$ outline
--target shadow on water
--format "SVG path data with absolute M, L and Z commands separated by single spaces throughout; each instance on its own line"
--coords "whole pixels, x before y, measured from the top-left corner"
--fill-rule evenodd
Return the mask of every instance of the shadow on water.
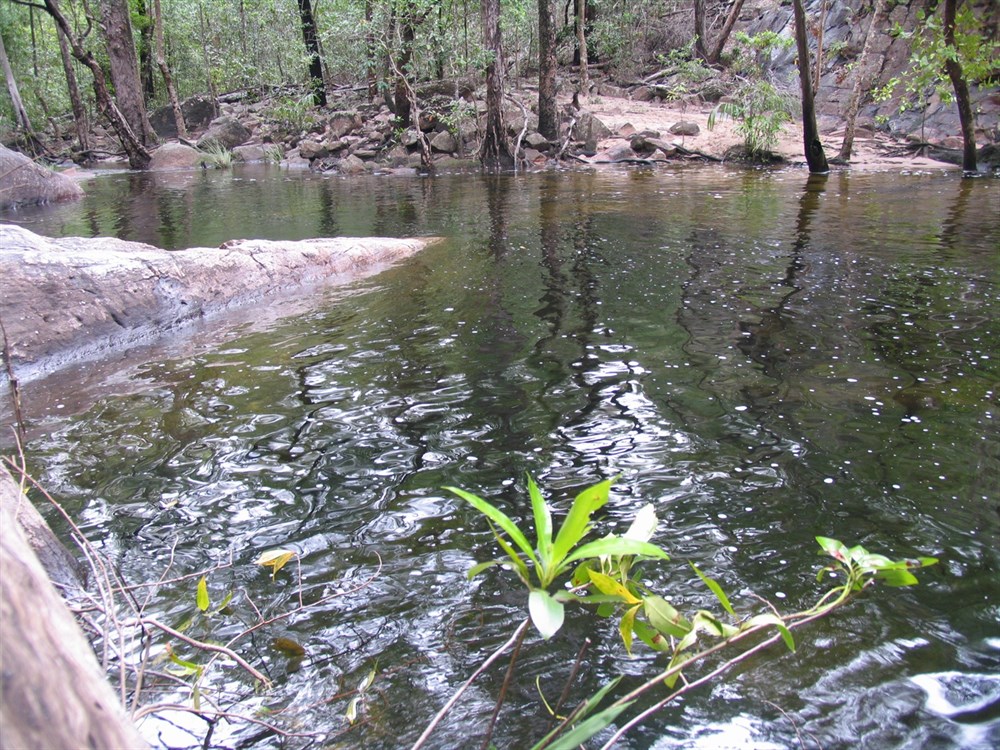
M 497 552 L 484 522 L 440 488 L 455 484 L 489 497 L 518 520 L 530 517 L 522 477 L 529 471 L 561 509 L 585 483 L 620 475 L 598 531 L 620 530 L 642 503 L 655 503 L 672 564 L 647 568 L 645 576 L 683 610 L 711 606 L 711 597 L 683 561 L 691 560 L 722 583 L 742 608 L 758 607 L 757 595 L 793 610 L 817 596 L 815 534 L 831 535 L 897 556 L 928 553 L 943 560 L 914 590 L 879 590 L 802 634 L 796 654 L 775 652 L 651 720 L 626 741 L 629 748 L 988 748 L 1000 743 L 1000 517 L 998 399 L 1000 343 L 999 182 L 938 175 L 832 175 L 704 169 L 417 179 L 331 179 L 260 168 L 221 173 L 107 176 L 94 180 L 83 203 L 3 216 L 45 234 L 111 234 L 170 247 L 216 245 L 230 238 L 435 234 L 450 239 L 351 291 L 303 297 L 284 315 L 214 322 L 203 331 L 126 359 L 28 385 L 32 468 L 133 582 L 189 573 L 233 557 L 210 581 L 213 597 L 236 591 L 227 632 L 297 601 L 293 576 L 270 578 L 251 563 L 262 549 L 286 546 L 300 555 L 303 597 L 323 604 L 250 640 L 247 654 L 278 682 L 269 710 L 292 712 L 334 746 L 399 747 L 411 744 L 440 705 L 523 616 L 524 596 L 510 574 L 494 569 L 469 583 L 464 571 Z M 495 742 L 518 748 L 550 726 L 535 689 L 558 697 L 581 641 L 593 642 L 572 697 L 576 701 L 617 673 L 635 681 L 656 660 L 624 657 L 614 624 L 580 615 L 548 645 L 529 640 Z M 484 677 L 434 738 L 435 747 L 469 747 L 487 721 L 503 679 L 501 669 Z M 163 587 L 158 616 L 177 625 L 191 615 L 193 593 L 178 583 Z M 379 675 L 357 725 L 348 727 L 344 697 L 376 663 Z M 298 746 L 219 726 L 213 740 L 225 747 Z M 177 748 L 195 743 L 182 727 L 159 722 L 150 730 Z M 308 657 L 294 664 L 270 646 L 276 636 L 303 644 Z

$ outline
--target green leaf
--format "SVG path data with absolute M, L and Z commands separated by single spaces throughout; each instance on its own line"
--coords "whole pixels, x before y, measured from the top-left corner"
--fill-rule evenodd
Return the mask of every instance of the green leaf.
M 667 652 L 671 651 L 670 641 L 661 633 L 642 620 L 636 619 L 633 625 L 633 632 L 650 648 L 659 652 Z
M 622 584 L 618 581 L 593 569 L 590 573 L 590 579 L 598 590 L 607 595 L 617 597 L 627 604 L 634 605 L 641 604 L 641 600 L 634 595 Z
M 495 559 L 476 564 L 467 572 L 467 579 L 470 580 L 480 573 L 487 569 L 504 563 L 504 559 Z
M 795 645 L 794 640 L 790 631 L 782 619 L 776 615 L 767 613 L 755 616 L 746 621 L 743 626 L 744 630 L 760 626 L 773 626 L 778 629 L 787 648 L 794 653 Z
M 644 612 L 651 625 L 661 633 L 681 639 L 691 631 L 691 625 L 674 607 L 661 597 L 653 595 L 643 598 Z
M 573 502 L 569 513 L 563 523 L 555 539 L 552 560 L 552 565 L 559 565 L 566 557 L 571 549 L 576 546 L 589 530 L 591 517 L 593 513 L 605 505 L 608 500 L 610 489 L 614 479 L 609 479 L 587 488 L 577 495 Z
M 550 744 L 539 743 L 535 748 L 543 747 L 547 750 L 576 750 L 582 744 L 614 722 L 617 717 L 633 703 L 628 702 L 617 706 L 613 705 L 588 718 L 576 725 L 573 729 Z
M 207 581 L 205 576 L 202 576 L 198 582 L 196 590 L 196 603 L 199 610 L 206 613 L 210 606 L 210 600 L 207 585 Z
M 530 587 L 530 581 L 527 567 L 525 563 L 518 554 L 496 529 L 491 522 L 487 520 L 491 530 L 498 544 L 507 555 L 519 577 L 525 585 Z
M 565 613 L 564 605 L 555 599 L 544 590 L 537 589 L 530 592 L 529 597 L 529 611 L 532 622 L 544 639 L 549 639 L 561 628 L 564 621 Z
M 838 540 L 820 536 L 814 537 L 825 553 L 842 562 L 847 562 L 849 558 L 849 552 L 845 545 Z
M 658 524 L 654 506 L 651 502 L 641 508 L 636 514 L 629 528 L 622 537 L 624 538 L 644 542 L 648 542 L 655 532 Z
M 609 536 L 583 545 L 565 559 L 566 563 L 584 559 L 595 558 L 603 556 L 641 555 L 648 557 L 669 560 L 668 554 L 658 546 L 647 542 L 615 536 Z
M 365 693 L 370 686 L 374 683 L 376 676 L 376 667 L 374 664 L 372 667 L 359 684 L 356 691 L 361 694 Z
M 628 609 L 623 616 L 619 625 L 619 630 L 627 653 L 631 656 L 632 651 L 633 633 L 636 615 L 642 604 L 638 604 Z
M 356 696 L 351 699 L 348 705 L 347 709 L 345 713 L 345 717 L 350 725 L 353 725 L 358 716 L 358 708 L 361 699 L 360 696 Z
M 726 595 L 719 584 L 713 579 L 702 573 L 693 563 L 689 563 L 699 577 L 713 593 L 727 612 L 735 617 L 735 613 Z
M 553 549 L 551 512 L 537 485 L 529 474 L 527 479 L 535 525 L 537 541 L 537 550 L 543 566 L 547 567 L 551 562 Z
M 534 552 L 523 533 L 509 517 L 493 505 L 473 494 L 454 487 L 444 487 L 449 491 L 470 503 L 474 507 L 503 529 L 524 554 L 538 566 L 538 561 Z
M 901 587 L 915 585 L 919 583 L 918 579 L 911 573 L 907 570 L 887 569 L 885 570 L 880 570 L 876 572 L 876 578 L 885 582 L 888 586 L 895 587 Z

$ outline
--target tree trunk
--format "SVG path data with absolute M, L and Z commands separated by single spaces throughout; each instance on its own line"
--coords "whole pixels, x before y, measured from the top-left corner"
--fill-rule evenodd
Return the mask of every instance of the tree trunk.
M 135 136 L 143 146 L 154 143 L 156 139 L 148 120 L 139 73 L 138 63 L 130 18 L 130 12 L 127 0 L 101 0 L 101 29 L 106 43 L 109 59 L 109 68 L 117 105 Z
M 793 0 L 793 8 L 802 98 L 803 130 L 804 150 L 810 173 L 824 173 L 830 170 L 819 136 L 815 113 L 814 98 L 810 72 L 810 56 L 808 48 L 806 20 L 802 0 Z
M 75 128 L 81 151 L 89 151 L 90 147 L 89 140 L 89 127 L 86 112 L 81 97 L 76 77 L 68 42 L 61 28 L 57 24 L 57 35 L 62 63 L 66 77 L 68 92 L 74 117 Z
M 154 35 L 154 21 L 149 4 L 150 0 L 136 0 L 136 13 L 143 22 L 139 32 L 138 60 L 140 76 L 142 87 L 146 101 L 153 101 L 155 94 L 154 47 L 155 42 Z
M 953 85 L 962 130 L 963 144 L 963 172 L 974 174 L 977 170 L 977 158 L 975 136 L 975 119 L 973 114 L 968 86 L 961 63 L 959 62 L 955 39 L 955 24 L 957 7 L 959 0 L 946 0 L 944 11 L 944 42 L 955 51 L 955 55 L 946 59 L 946 71 Z
M 577 36 L 580 55 L 579 67 L 580 71 L 580 92 L 583 97 L 589 96 L 589 82 L 588 67 L 589 55 L 587 47 L 586 29 L 587 25 L 586 21 L 587 11 L 587 0 L 578 0 Z
M 871 19 L 865 41 L 857 65 L 857 72 L 845 117 L 846 123 L 844 139 L 838 156 L 839 160 L 846 163 L 850 161 L 856 124 L 857 115 L 860 108 L 862 91 L 867 91 L 869 87 L 870 73 L 867 69 L 868 61 L 873 41 L 880 31 L 880 22 L 886 6 L 886 0 L 875 0 Z
M 163 78 L 173 112 L 178 138 L 187 139 L 188 135 L 181 107 L 171 73 L 165 57 L 165 49 L 163 25 L 163 18 L 160 0 L 153 0 L 153 21 L 156 51 L 156 62 Z
M 212 72 L 212 64 L 208 41 L 207 21 L 204 6 L 203 0 L 199 0 L 198 10 L 199 14 L 199 22 L 202 51 L 204 59 L 206 80 L 207 86 L 210 94 L 214 116 L 218 115 L 218 94 Z
M 539 56 L 539 69 L 538 132 L 550 141 L 555 141 L 558 137 L 558 121 L 556 95 L 556 75 L 557 71 L 555 19 L 553 11 L 552 0 L 538 0 Z
M 364 9 L 366 24 L 366 33 L 365 37 L 366 51 L 366 64 L 367 86 L 368 96 L 369 102 L 374 102 L 377 96 L 378 90 L 375 33 L 372 27 L 373 13 L 373 0 L 365 0 Z
M 12 71 L 6 51 L 3 42 L 2 35 L 0 35 L 0 66 L 2 66 L 8 91 L 14 108 L 17 120 L 19 125 L 30 138 L 34 138 L 34 132 L 20 96 L 18 87 Z
M 415 39 L 415 31 L 408 7 L 400 20 L 401 24 L 400 28 L 401 48 L 399 58 L 391 63 L 397 74 L 394 87 L 394 105 L 393 109 L 398 124 L 402 127 L 409 127 L 411 118 L 411 108 L 408 89 L 408 83 L 404 77 L 409 74 L 408 68 L 412 58 L 413 46 Z
M 709 55 L 707 49 L 705 14 L 705 0 L 694 0 L 694 23 L 695 41 L 694 48 L 695 56 L 707 62 L 709 61 Z
M 46 10 L 54 19 L 70 44 L 73 56 L 89 68 L 92 74 L 96 102 L 99 110 L 109 121 L 127 155 L 131 169 L 146 169 L 150 161 L 150 155 L 131 127 L 109 92 L 104 70 L 92 54 L 84 48 L 80 40 L 74 36 L 68 22 L 59 8 L 56 0 L 44 0 Z
M 718 63 L 721 57 L 723 50 L 743 7 L 745 0 L 736 0 L 731 8 L 718 38 L 709 55 L 707 62 L 714 65 Z
M 327 101 L 321 58 L 316 31 L 316 27 L 310 0 L 298 0 L 298 6 L 304 43 L 309 56 L 309 74 L 314 104 L 319 107 L 326 107 Z
M 492 54 L 486 73 L 486 129 L 481 147 L 480 160 L 485 171 L 490 172 L 509 170 L 513 168 L 514 162 L 504 128 L 502 107 L 504 58 L 500 25 L 500 7 L 499 0 L 481 0 L 484 48 Z

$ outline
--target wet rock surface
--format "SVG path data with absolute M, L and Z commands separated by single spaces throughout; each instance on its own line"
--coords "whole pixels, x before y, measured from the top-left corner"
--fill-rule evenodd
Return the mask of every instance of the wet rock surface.
M 306 284 L 337 285 L 371 275 L 429 245 L 434 239 L 322 238 L 297 241 L 232 240 L 221 247 L 166 251 L 149 245 L 110 238 L 45 238 L 17 226 L 0 225 L 0 276 L 3 280 L 0 316 L 4 322 L 15 373 L 24 380 L 71 362 L 144 343 L 164 332 L 219 311 L 245 305 Z

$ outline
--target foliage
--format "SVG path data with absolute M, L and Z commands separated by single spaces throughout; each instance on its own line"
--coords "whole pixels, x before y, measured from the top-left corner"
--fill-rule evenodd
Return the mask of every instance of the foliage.
M 644 694 L 666 689 L 666 697 L 654 698 L 657 702 L 623 724 L 603 747 L 607 748 L 654 711 L 778 641 L 794 652 L 796 645 L 792 631 L 832 612 L 878 581 L 890 586 L 909 586 L 918 583 L 912 571 L 938 562 L 931 557 L 897 560 L 827 537 L 815 537 L 822 553 L 833 559 L 818 574 L 818 582 L 831 575 L 842 581 L 825 592 L 812 607 L 785 615 L 767 601 L 765 611 L 739 614 L 720 585 L 691 562 L 690 566 L 714 597 L 722 611 L 699 609 L 687 617 L 633 576 L 633 565 L 641 558 L 668 560 L 662 549 L 650 543 L 658 524 L 652 504 L 642 508 L 623 537 L 608 536 L 595 542 L 583 543 L 594 513 L 607 502 L 611 480 L 584 489 L 574 501 L 554 540 L 551 511 L 531 477 L 527 479 L 535 531 L 534 546 L 508 516 L 489 502 L 457 488 L 447 488 L 483 513 L 506 557 L 474 565 L 469 577 L 506 560 L 529 589 L 529 616 L 544 639 L 552 636 L 562 623 L 564 603 L 591 605 L 601 616 L 620 615 L 618 630 L 629 653 L 636 637 L 654 651 L 666 653 L 670 660 L 644 683 L 600 709 L 618 685 L 620 678 L 611 681 L 578 707 L 536 745 L 533 750 L 572 750 L 609 726 Z M 686 676 L 709 657 L 719 652 L 736 654 L 698 678 Z M 548 588 L 576 561 L 571 590 L 550 595 Z M 413 748 L 419 748 L 470 682 L 466 683 L 431 723 Z M 487 659 L 478 674 L 512 643 L 523 638 L 524 622 L 509 642 Z M 507 674 L 511 675 L 517 655 L 516 647 Z M 542 699 L 551 714 L 557 715 L 543 694 Z
M 946 104 L 954 101 L 954 92 L 945 69 L 948 60 L 958 60 L 966 77 L 969 81 L 986 81 L 1000 76 L 1000 40 L 991 39 L 980 31 L 982 23 L 976 16 L 970 3 L 958 8 L 955 20 L 955 47 L 945 43 L 943 22 L 935 14 L 918 13 L 918 31 L 906 31 L 897 22 L 892 31 L 893 36 L 911 41 L 910 65 L 901 75 L 893 77 L 872 92 L 876 102 L 888 101 L 901 86 L 905 94 L 899 105 L 899 112 L 905 112 L 912 106 L 915 99 L 922 110 L 931 95 L 936 95 Z
M 311 92 L 307 92 L 298 96 L 288 95 L 280 97 L 269 110 L 267 114 L 277 125 L 281 129 L 288 133 L 297 133 L 309 129 L 317 121 Z
M 232 163 L 232 153 L 222 145 L 213 140 L 200 148 L 202 155 L 199 162 L 205 167 L 211 167 L 217 169 L 225 169 L 230 167 Z
M 470 578 L 493 566 L 509 561 L 521 580 L 529 589 L 528 607 L 532 621 L 544 638 L 553 636 L 563 625 L 565 602 L 574 600 L 574 595 L 561 591 L 553 593 L 549 590 L 559 577 L 567 573 L 574 563 L 596 559 L 619 559 L 618 574 L 627 579 L 628 567 L 620 560 L 637 555 L 652 558 L 669 559 L 665 551 L 647 541 L 655 527 L 655 515 L 650 505 L 640 511 L 628 532 L 621 536 L 610 535 L 587 544 L 580 544 L 590 530 L 592 515 L 607 503 L 612 480 L 607 480 L 584 490 L 574 499 L 568 514 L 554 538 L 551 509 L 533 480 L 528 476 L 528 488 L 535 528 L 535 545 L 530 544 L 526 536 L 510 518 L 495 506 L 475 495 L 454 487 L 446 488 L 468 502 L 487 517 L 497 542 L 507 556 L 476 565 L 469 572 Z

